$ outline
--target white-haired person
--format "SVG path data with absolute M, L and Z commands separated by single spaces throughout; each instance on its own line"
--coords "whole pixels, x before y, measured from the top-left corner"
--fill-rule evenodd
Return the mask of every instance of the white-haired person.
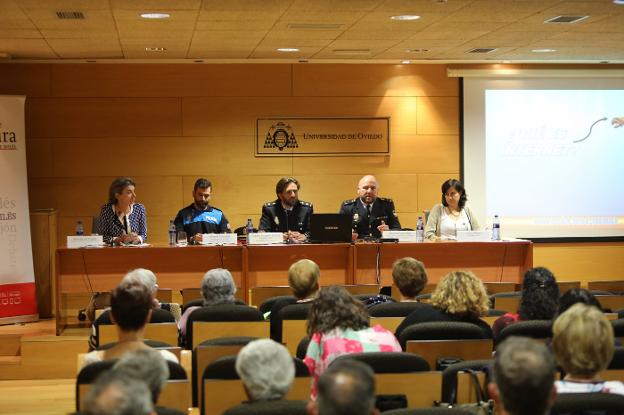
M 158 287 L 156 275 L 150 270 L 142 268 L 138 268 L 126 273 L 120 284 L 138 283 L 145 286 L 151 292 L 153 299 L 153 309 L 150 322 L 174 322 L 180 319 L 181 312 L 179 304 L 175 303 L 160 303 L 156 298 Z M 110 308 L 106 308 L 102 314 L 93 321 L 92 326 L 92 332 L 89 338 L 89 351 L 93 350 L 100 346 L 99 341 L 99 326 L 103 324 L 112 324 L 110 316 Z
M 236 286 L 229 270 L 221 268 L 208 270 L 203 277 L 201 287 L 201 291 L 204 307 L 221 305 L 226 304 L 235 304 L 235 300 Z M 184 311 L 178 324 L 181 335 L 185 337 L 186 331 L 186 327 L 187 321 L 192 312 L 202 307 L 200 306 L 190 306 Z

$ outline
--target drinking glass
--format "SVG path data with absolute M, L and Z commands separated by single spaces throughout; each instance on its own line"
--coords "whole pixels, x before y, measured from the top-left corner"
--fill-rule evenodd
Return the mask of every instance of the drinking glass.
M 188 242 L 187 239 L 187 235 L 185 231 L 179 231 L 177 234 L 177 245 L 180 246 L 187 246 Z

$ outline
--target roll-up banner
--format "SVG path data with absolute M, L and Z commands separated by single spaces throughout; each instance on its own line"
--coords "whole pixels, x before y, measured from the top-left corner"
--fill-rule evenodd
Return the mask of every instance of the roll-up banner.
M 38 319 L 31 242 L 26 161 L 24 112 L 25 96 L 4 96 L 0 95 L 0 324 L 15 322 L 33 321 Z

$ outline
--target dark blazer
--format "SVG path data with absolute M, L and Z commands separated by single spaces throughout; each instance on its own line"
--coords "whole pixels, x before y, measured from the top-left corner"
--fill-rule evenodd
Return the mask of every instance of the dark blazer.
M 269 232 L 280 232 L 293 231 L 308 234 L 310 226 L 310 218 L 313 212 L 313 207 L 311 203 L 299 200 L 292 210 L 288 214 L 282 206 L 281 201 L 278 199 L 272 202 L 265 203 L 262 208 L 262 215 L 260 221 L 259 230 Z
M 110 243 L 113 238 L 120 236 L 124 233 L 124 226 L 119 219 L 114 211 L 111 203 L 107 203 L 102 207 L 99 219 L 99 232 L 103 235 L 104 243 Z M 147 239 L 147 224 L 145 207 L 139 203 L 135 203 L 132 208 L 132 213 L 128 216 L 130 224 L 131 230 L 142 237 L 144 243 Z
M 344 201 L 340 208 L 339 214 L 347 214 L 351 216 L 353 221 L 353 230 L 358 234 L 358 238 L 371 237 L 380 238 L 381 234 L 377 229 L 382 220 L 393 230 L 401 230 L 401 225 L 395 211 L 394 203 L 391 199 L 381 198 L 377 197 L 372 205 L 370 218 L 367 209 L 363 202 L 358 198 Z

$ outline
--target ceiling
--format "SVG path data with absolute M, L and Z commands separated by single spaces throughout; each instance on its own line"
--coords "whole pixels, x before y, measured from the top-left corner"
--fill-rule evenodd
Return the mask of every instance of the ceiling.
M 0 58 L 18 60 L 71 61 L 79 60 L 130 61 L 149 60 L 274 62 L 307 60 L 311 62 L 396 62 L 406 59 L 414 61 L 471 63 L 482 62 L 565 62 L 576 63 L 601 62 L 624 63 L 624 5 L 615 4 L 612 0 L 284 0 L 0 0 Z M 590 16 L 573 24 L 543 23 L 548 19 L 564 15 Z M 150 20 L 139 17 L 144 12 L 166 12 L 171 17 L 163 20 Z M 58 11 L 83 13 L 85 19 L 58 19 Z M 391 15 L 420 15 L 419 20 L 405 21 L 391 20 Z M 497 48 L 489 53 L 466 53 L 472 48 Z M 283 53 L 276 50 L 283 47 L 298 48 L 298 52 Z M 549 53 L 531 51 L 536 49 L 556 49 Z M 165 48 L 147 52 L 146 48 Z

